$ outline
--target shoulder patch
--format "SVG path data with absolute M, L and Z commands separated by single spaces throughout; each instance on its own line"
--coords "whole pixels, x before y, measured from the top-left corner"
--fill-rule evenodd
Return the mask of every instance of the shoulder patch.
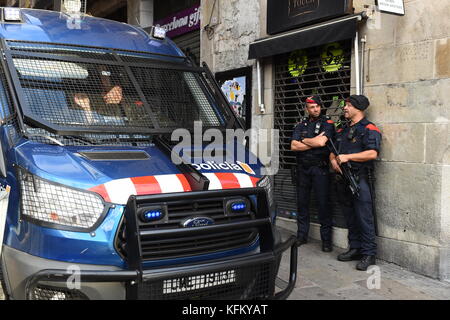
M 373 124 L 370 124 L 366 126 L 366 128 L 372 131 L 376 131 L 380 133 L 382 132 Z
M 327 120 L 327 123 L 332 124 L 334 124 L 334 121 L 330 120 Z

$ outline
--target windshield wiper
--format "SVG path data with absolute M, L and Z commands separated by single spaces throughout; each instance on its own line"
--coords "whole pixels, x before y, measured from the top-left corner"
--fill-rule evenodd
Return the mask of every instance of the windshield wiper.
M 28 138 L 35 137 L 41 137 L 53 142 L 58 145 L 61 146 L 65 146 L 64 144 L 57 139 L 47 135 L 43 134 L 37 134 L 39 133 L 34 134 L 30 134 L 26 133 L 24 136 Z

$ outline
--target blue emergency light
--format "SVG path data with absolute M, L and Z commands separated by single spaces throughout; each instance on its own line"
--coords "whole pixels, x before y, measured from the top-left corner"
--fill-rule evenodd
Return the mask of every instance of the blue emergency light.
M 147 223 L 152 223 L 163 220 L 166 216 L 166 211 L 164 206 L 153 206 L 155 207 L 145 208 L 141 209 L 139 213 L 140 219 L 142 222 Z
M 249 201 L 243 197 L 239 197 L 235 198 L 230 198 L 225 200 L 226 202 L 225 209 L 226 207 L 226 215 L 244 214 L 248 214 L 251 210 Z
M 160 211 L 149 211 L 144 214 L 144 215 L 147 220 L 156 220 L 160 218 L 161 218 L 162 214 L 162 212 Z
M 163 214 L 161 210 L 155 210 L 153 211 L 148 211 L 144 213 L 144 218 L 146 221 L 147 222 L 151 222 L 160 220 L 163 216 Z
M 242 202 L 232 203 L 231 208 L 232 212 L 238 213 L 246 211 L 247 207 L 246 203 L 244 202 Z

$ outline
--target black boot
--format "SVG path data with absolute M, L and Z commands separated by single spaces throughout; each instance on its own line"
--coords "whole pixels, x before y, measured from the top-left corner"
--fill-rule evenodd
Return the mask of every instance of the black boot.
M 332 250 L 332 243 L 329 241 L 323 241 L 322 244 L 322 251 L 325 252 L 332 252 L 333 248 Z
M 307 244 L 307 239 L 303 238 L 297 238 L 296 245 L 298 247 L 304 244 Z
M 360 253 L 359 249 L 351 249 L 350 247 L 350 250 L 346 252 L 339 255 L 338 255 L 337 259 L 340 261 L 346 262 L 348 261 L 359 260 L 363 257 L 362 256 Z
M 359 263 L 357 264 L 356 269 L 361 271 L 365 271 L 367 270 L 369 266 L 377 264 L 376 263 L 376 257 L 374 256 L 364 255 Z

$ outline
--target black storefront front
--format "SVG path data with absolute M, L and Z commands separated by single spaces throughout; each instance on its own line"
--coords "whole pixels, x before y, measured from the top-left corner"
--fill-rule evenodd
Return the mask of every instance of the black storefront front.
M 279 130 L 280 169 L 275 177 L 274 195 L 278 205 L 278 216 L 290 218 L 294 218 L 297 212 L 296 201 L 296 190 L 292 178 L 292 170 L 295 166 L 295 154 L 290 151 L 290 140 L 294 127 L 303 116 L 304 102 L 309 95 L 320 95 L 325 104 L 325 113 L 338 123 L 341 119 L 343 100 L 350 94 L 352 71 L 355 76 L 356 92 L 360 93 L 361 81 L 359 73 L 361 68 L 358 41 L 358 22 L 364 18 L 364 14 L 353 14 L 352 0 L 268 0 L 267 29 L 270 36 L 256 41 L 250 45 L 249 59 L 257 59 L 258 75 L 262 79 L 261 64 L 272 63 L 274 71 L 273 91 L 274 95 L 274 128 Z M 331 193 L 334 226 L 344 227 L 345 223 L 335 196 L 335 192 Z M 315 197 L 313 193 L 310 210 L 312 221 L 318 222 Z

